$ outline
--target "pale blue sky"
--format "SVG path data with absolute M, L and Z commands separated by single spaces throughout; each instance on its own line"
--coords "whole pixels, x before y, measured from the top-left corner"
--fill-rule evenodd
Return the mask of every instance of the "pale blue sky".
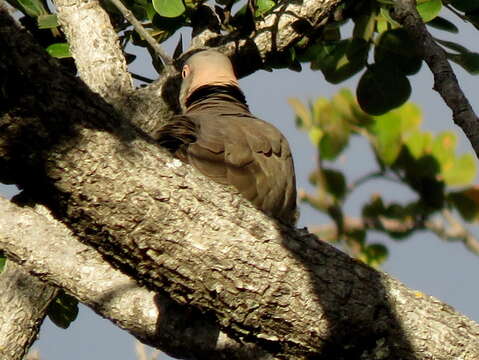
M 384 270 L 410 287 L 437 297 L 473 319 L 479 322 L 479 289 L 476 278 L 479 273 L 479 257 L 469 253 L 461 243 L 446 243 L 428 233 L 419 233 L 405 241 L 395 242 L 380 234 L 374 236 L 369 239 L 383 242 L 391 250 L 391 257 L 384 266 Z M 306 135 L 295 128 L 293 114 L 286 100 L 290 97 L 297 97 L 304 101 L 320 96 L 331 97 L 342 87 L 355 87 L 357 77 L 346 83 L 335 86 L 326 83 L 321 73 L 306 69 L 299 73 L 284 70 L 271 72 L 260 71 L 240 81 L 253 114 L 274 124 L 284 132 L 293 149 L 299 188 L 311 189 L 307 182 L 307 174 L 314 168 L 315 152 Z M 134 360 L 134 338 L 93 313 L 89 309 L 82 307 L 79 317 L 67 330 L 58 329 L 47 320 L 40 331 L 40 340 L 32 347 L 39 350 L 42 360 L 103 360 L 107 359 Z M 472 151 L 468 141 L 452 121 L 451 113 L 440 98 L 432 89 L 432 76 L 424 64 L 420 73 L 411 78 L 413 88 L 412 101 L 420 105 L 424 114 L 424 129 L 435 131 L 454 130 L 459 136 L 459 148 L 463 151 Z M 388 192 L 387 199 L 405 201 L 412 194 L 386 182 L 377 182 L 373 185 L 365 186 L 347 204 L 348 214 L 358 214 L 360 206 L 373 192 Z M 375 163 L 371 156 L 364 156 L 364 152 L 370 154 L 368 147 L 359 141 L 352 141 L 344 159 L 347 174 L 356 177 L 374 168 Z M 454 19 L 461 27 L 460 35 L 449 37 L 479 53 L 478 33 L 472 26 L 460 24 Z M 471 76 L 455 66 L 460 83 L 473 105 L 479 89 L 479 78 Z M 300 224 L 304 226 L 323 223 L 328 220 L 307 206 L 302 206 Z M 133 70 L 147 76 L 153 76 L 147 62 L 140 60 Z M 0 186 L 0 193 L 5 194 L 4 188 Z

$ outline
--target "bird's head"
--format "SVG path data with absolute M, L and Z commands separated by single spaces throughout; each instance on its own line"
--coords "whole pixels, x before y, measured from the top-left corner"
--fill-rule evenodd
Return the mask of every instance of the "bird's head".
M 188 97 L 198 88 L 205 85 L 231 85 L 238 86 L 238 82 L 233 69 L 232 63 L 226 55 L 214 50 L 206 50 L 204 51 L 198 52 L 188 58 L 183 67 L 182 72 L 182 83 L 180 93 L 180 103 L 183 108 Z

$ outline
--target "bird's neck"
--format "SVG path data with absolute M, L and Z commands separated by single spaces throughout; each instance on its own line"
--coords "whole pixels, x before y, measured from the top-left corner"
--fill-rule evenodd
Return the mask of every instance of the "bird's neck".
M 232 85 L 205 85 L 198 88 L 191 93 L 186 100 L 185 105 L 186 109 L 190 110 L 196 108 L 202 107 L 202 105 L 210 105 L 214 103 L 221 107 L 221 104 L 236 105 L 248 111 L 248 108 L 244 94 L 239 87 Z

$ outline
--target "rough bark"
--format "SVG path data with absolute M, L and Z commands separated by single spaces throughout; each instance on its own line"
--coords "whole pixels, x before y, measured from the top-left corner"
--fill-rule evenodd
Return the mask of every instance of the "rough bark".
M 174 303 L 165 295 L 148 290 L 126 275 L 111 266 L 98 252 L 77 240 L 66 226 L 54 220 L 45 208 L 38 206 L 34 209 L 27 207 L 22 208 L 5 199 L 0 198 L 0 247 L 11 258 L 21 262 L 23 282 L 27 284 L 34 283 L 32 290 L 38 292 L 38 300 L 47 301 L 49 297 L 44 296 L 45 291 L 41 292 L 36 290 L 41 286 L 52 290 L 40 280 L 63 289 L 102 316 L 109 319 L 122 328 L 128 331 L 144 343 L 161 348 L 165 352 L 179 358 L 204 358 L 210 356 L 219 359 L 251 359 L 264 358 L 265 353 L 251 344 L 240 344 L 221 332 L 212 319 L 204 316 L 198 312 L 186 311 Z M 6 306 L 13 307 L 17 313 L 18 302 L 10 302 L 11 294 L 19 293 L 6 291 L 0 299 Z M 0 340 L 10 344 L 11 339 L 0 336 Z M 39 310 L 46 307 L 41 303 L 33 307 Z M 7 279 L 11 274 L 10 270 L 0 278 Z M 1 326 L 12 326 L 6 320 Z M 27 275 L 24 271 L 34 275 L 39 279 Z M 22 334 L 17 331 L 16 335 Z
M 101 6 L 99 1 L 57 0 L 53 2 L 57 8 L 59 21 L 66 36 L 80 76 L 89 86 L 91 90 L 101 95 L 106 101 L 114 104 L 119 101 L 133 90 L 131 75 L 127 70 L 127 64 L 122 49 L 120 48 L 118 36 L 111 24 L 109 16 Z
M 160 289 L 181 305 L 198 309 L 212 317 L 230 337 L 254 341 L 279 357 L 295 359 L 305 358 L 460 359 L 475 359 L 479 354 L 479 326 L 437 300 L 406 288 L 396 281 L 350 258 L 304 231 L 281 227 L 235 194 L 233 190 L 209 181 L 187 166 L 172 158 L 115 113 L 76 79 L 60 72 L 54 62 L 36 49 L 5 17 L 1 17 L 0 60 L 0 75 L 10 77 L 3 85 L 7 98 L 1 107 L 0 177 L 11 179 L 24 186 L 31 195 L 44 202 L 84 241 L 96 248 L 118 267 L 153 289 Z M 36 175 L 35 182 L 27 174 Z
M 0 275 L 0 358 L 3 360 L 22 360 L 30 346 L 36 339 L 39 328 L 46 314 L 47 308 L 50 302 L 57 294 L 57 289 L 28 274 L 23 268 L 13 262 L 8 262 L 5 269 Z M 0 230 L 0 242 L 3 234 Z

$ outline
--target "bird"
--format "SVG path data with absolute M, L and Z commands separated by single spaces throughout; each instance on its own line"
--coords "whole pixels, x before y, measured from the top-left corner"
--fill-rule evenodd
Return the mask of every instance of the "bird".
M 219 183 L 235 187 L 241 195 L 269 216 L 287 225 L 294 225 L 297 217 L 296 194 L 296 184 L 293 160 L 288 142 L 279 130 L 268 122 L 259 119 L 250 113 L 244 94 L 241 90 L 230 59 L 219 51 L 208 49 L 192 54 L 184 63 L 181 74 L 182 80 L 179 97 L 182 113 L 174 116 L 163 126 L 154 132 L 153 136 L 158 144 L 166 148 L 176 157 L 182 161 L 191 165 L 204 175 Z

